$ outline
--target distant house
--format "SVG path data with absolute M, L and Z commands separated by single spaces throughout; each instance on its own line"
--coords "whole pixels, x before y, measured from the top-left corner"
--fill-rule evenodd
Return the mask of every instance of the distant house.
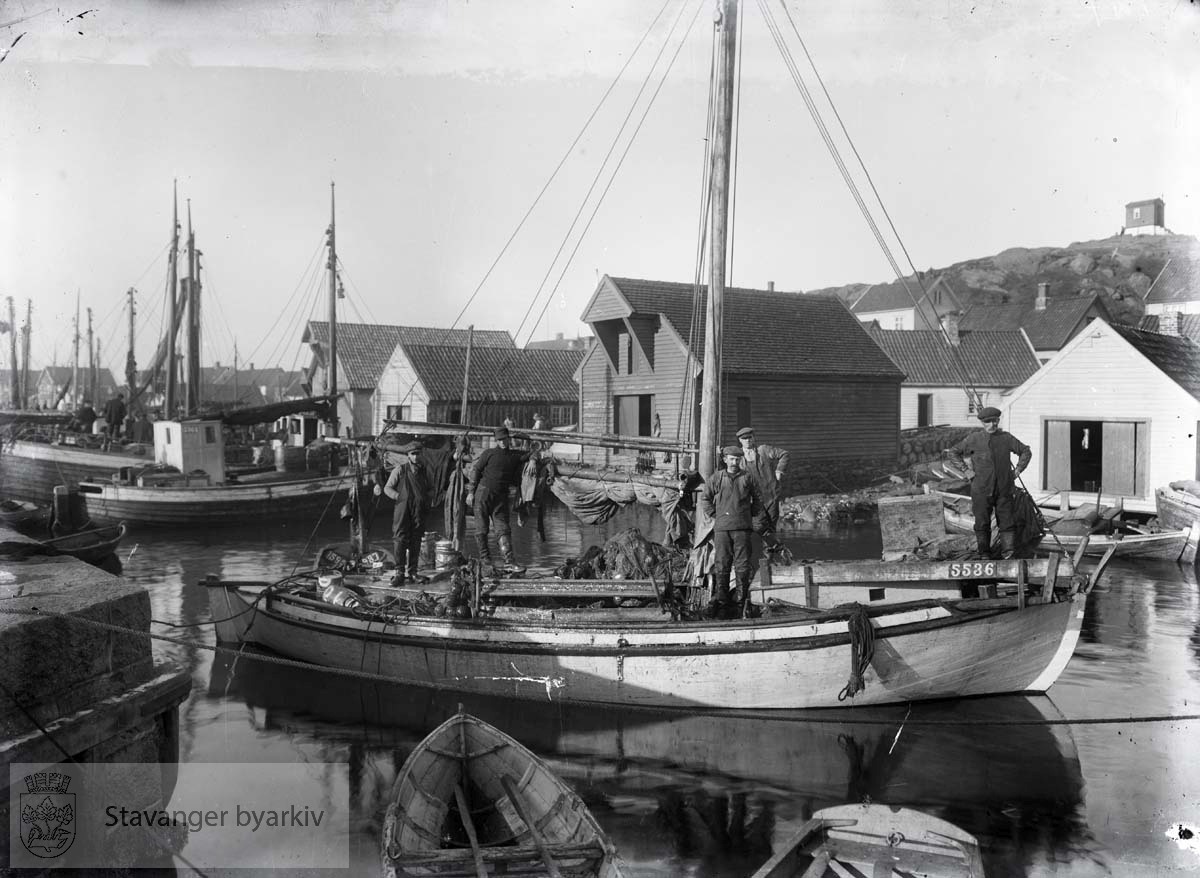
M 937 425 L 978 426 L 976 404 L 966 391 L 966 386 L 977 392 L 984 406 L 998 406 L 1003 395 L 1026 380 L 1038 370 L 1040 364 L 1028 339 L 1022 331 L 977 331 L 960 334 L 954 315 L 948 315 L 946 333 L 926 330 L 884 330 L 873 324 L 870 328 L 871 337 L 907 377 L 901 386 L 900 429 Z
M 1167 263 L 1150 285 L 1144 297 L 1145 313 L 1149 315 L 1163 315 L 1175 313 L 1194 315 L 1200 313 L 1200 259 L 1190 259 L 1183 257 L 1172 257 Z
M 1049 284 L 1039 283 L 1037 296 L 1032 304 L 1018 303 L 999 305 L 973 305 L 965 311 L 959 323 L 960 332 L 1024 330 L 1036 352 L 1038 358 L 1043 364 L 1095 319 L 1111 320 L 1110 314 L 1099 295 L 1049 298 Z
M 1122 234 L 1129 235 L 1152 234 L 1170 234 L 1165 225 L 1165 202 L 1160 198 L 1130 202 L 1125 207 L 1125 221 Z
M 0 408 L 11 408 L 15 407 L 12 383 L 12 370 L 0 370 Z M 27 404 L 30 408 L 38 402 L 37 395 L 37 387 L 42 370 L 30 368 L 28 376 L 28 388 L 25 394 Z
M 877 322 L 881 328 L 888 330 L 936 330 L 945 314 L 962 311 L 962 305 L 944 277 L 940 275 L 923 289 L 921 279 L 913 275 L 894 282 L 870 286 L 855 299 L 851 307 L 854 316 L 864 323 Z
M 586 351 L 595 340 L 594 336 L 584 336 L 572 338 L 564 338 L 564 333 L 559 332 L 554 339 L 536 341 L 532 340 L 526 343 L 526 349 L 564 350 Z
M 760 440 L 790 449 L 792 460 L 787 489 L 844 487 L 894 468 L 897 459 L 901 373 L 836 297 L 732 288 L 725 297 L 723 360 L 721 381 L 720 442 L 732 442 L 739 426 L 755 426 Z M 584 355 L 578 371 L 581 430 L 586 432 L 652 435 L 698 441 L 706 288 L 694 285 L 604 276 L 581 316 L 591 326 L 598 342 Z M 598 464 L 634 462 L 627 452 L 585 448 L 585 460 Z
M 367 435 L 385 418 L 386 411 L 377 395 L 380 379 L 398 344 L 409 344 L 466 347 L 469 330 L 370 324 L 339 323 L 337 324 L 338 390 L 343 395 L 339 403 L 339 422 L 345 435 Z M 308 323 L 301 341 L 311 347 L 312 359 L 306 371 L 306 384 L 314 395 L 326 394 L 328 386 L 329 323 L 315 320 Z M 471 334 L 472 348 L 516 349 L 508 332 L 495 330 L 474 330 Z
M 1079 502 L 1101 491 L 1107 497 L 1122 497 L 1127 508 L 1153 510 L 1154 489 L 1180 478 L 1200 478 L 1200 344 L 1186 338 L 1159 334 L 1096 320 L 1007 398 L 1003 406 L 1006 428 L 1033 448 L 1033 460 L 1023 479 L 1033 491 L 1072 491 Z
M 94 407 L 100 406 L 119 390 L 110 370 L 106 368 L 98 369 L 96 375 L 96 389 L 93 397 L 90 369 L 81 366 L 78 371 L 78 387 L 70 386 L 74 370 L 72 366 L 52 366 L 43 368 L 37 380 L 35 393 L 31 393 L 31 405 L 34 401 L 44 409 L 54 407 L 64 388 L 68 388 L 65 398 L 67 407 L 72 409 L 77 398 L 81 402 L 86 399 L 90 399 Z M 31 386 L 33 383 L 33 376 L 31 372 Z
M 1166 314 L 1144 314 L 1140 319 L 1137 328 L 1141 330 L 1185 337 L 1200 342 L 1200 313 L 1191 314 L 1180 312 L 1174 312 Z
M 578 388 L 573 377 L 583 355 L 581 350 L 560 350 L 484 348 L 472 349 L 468 382 L 468 411 L 464 419 L 461 410 L 467 348 L 442 345 L 411 345 L 398 343 L 382 372 L 378 393 L 379 419 L 374 426 L 374 433 L 382 430 L 384 418 L 451 423 L 501 425 L 507 418 L 517 427 L 532 427 L 535 414 L 542 414 L 547 427 L 571 426 L 577 422 Z

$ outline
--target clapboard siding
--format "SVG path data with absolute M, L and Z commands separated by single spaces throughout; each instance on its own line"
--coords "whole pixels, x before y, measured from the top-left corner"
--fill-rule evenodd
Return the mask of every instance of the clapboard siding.
M 581 318 L 585 322 L 591 323 L 624 318 L 631 314 L 629 305 L 607 279 L 597 290 Z
M 428 419 L 428 396 L 426 390 L 417 377 L 411 363 L 405 354 L 401 346 L 397 345 L 396 349 L 382 372 L 374 408 L 375 426 L 373 431 L 377 434 L 382 431 L 389 406 L 407 405 L 411 406 L 411 420 L 424 421 Z
M 900 430 L 918 427 L 919 395 L 933 394 L 931 425 L 980 426 L 975 413 L 970 411 L 967 397 L 962 388 L 928 387 L 904 385 L 901 389 L 900 418 Z M 983 396 L 983 406 L 999 406 L 1005 387 L 975 388 Z
M 1152 497 L 1154 488 L 1193 474 L 1197 451 L 1196 423 L 1200 415 L 1200 403 L 1104 323 L 1097 321 L 1024 384 L 1014 391 L 1004 407 L 1006 429 L 1031 447 L 1033 455 L 1026 483 L 1043 487 L 1046 458 L 1044 424 L 1047 419 L 1068 421 L 1074 420 L 1146 422 L 1149 444 L 1149 468 L 1142 497 Z

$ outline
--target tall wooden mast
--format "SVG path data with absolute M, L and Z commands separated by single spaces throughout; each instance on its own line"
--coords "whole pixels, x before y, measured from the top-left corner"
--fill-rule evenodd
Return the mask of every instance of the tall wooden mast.
M 88 361 L 88 382 L 87 397 L 95 406 L 97 402 L 97 385 L 96 367 L 98 359 L 93 329 L 93 319 L 92 308 L 86 308 L 87 317 Z
M 73 363 L 71 383 L 72 404 L 72 411 L 78 410 L 80 401 L 79 388 L 79 349 L 80 345 L 79 322 L 79 293 L 77 290 L 77 306 L 74 321 L 73 348 Z
M 200 385 L 201 378 L 200 359 L 200 305 L 197 252 L 191 218 L 190 198 L 187 202 L 187 322 L 186 398 L 185 403 L 186 412 L 190 415 L 196 414 L 201 404 Z
M 716 468 L 719 441 L 723 303 L 725 287 L 730 170 L 738 0 L 719 0 L 720 8 L 718 25 L 721 37 L 715 134 L 711 173 L 711 207 L 712 229 L 710 244 L 710 278 L 706 311 L 705 350 L 702 378 L 702 396 L 698 467 L 703 477 L 708 478 Z
M 164 401 L 164 418 L 173 419 L 177 417 L 176 404 L 176 379 L 177 369 L 175 335 L 177 324 L 177 289 L 178 283 L 177 268 L 179 237 L 179 228 L 177 206 L 177 184 L 173 184 L 173 203 L 172 238 L 170 247 L 169 270 L 167 285 L 168 314 L 167 337 L 166 374 Z
M 20 401 L 22 410 L 27 407 L 30 392 L 29 383 L 30 340 L 31 336 L 32 310 L 32 304 L 31 299 L 27 299 L 27 314 L 25 323 L 22 329 L 23 346 L 22 351 L 22 368 Z
M 13 296 L 8 296 L 9 327 L 10 337 L 11 371 L 10 389 L 11 407 L 15 409 L 20 408 L 20 385 L 17 354 L 17 328 L 15 320 L 15 308 Z
M 333 397 L 330 402 L 330 418 L 329 422 L 331 435 L 339 436 L 338 398 L 337 328 L 336 321 L 336 308 L 338 293 L 337 284 L 335 218 L 335 200 L 334 183 L 331 182 L 331 219 L 327 234 L 328 241 L 329 301 L 329 353 L 327 393 Z
M 135 319 L 136 309 L 135 302 L 136 290 L 132 286 L 127 292 L 129 317 L 127 358 L 125 368 L 125 376 L 128 389 L 128 397 L 130 406 L 132 407 L 137 390 L 136 386 L 137 380 L 135 351 L 134 353 L 135 330 Z

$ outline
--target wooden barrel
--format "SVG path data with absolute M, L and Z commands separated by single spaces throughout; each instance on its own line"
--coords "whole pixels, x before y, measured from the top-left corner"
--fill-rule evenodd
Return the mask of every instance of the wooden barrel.
M 453 549 L 453 540 L 437 540 L 435 547 L 435 565 L 437 569 L 442 570 L 448 569 L 456 563 L 458 553 Z
M 307 465 L 306 448 L 300 447 L 282 446 L 276 453 L 275 462 L 276 470 L 280 472 L 300 472 L 306 470 Z

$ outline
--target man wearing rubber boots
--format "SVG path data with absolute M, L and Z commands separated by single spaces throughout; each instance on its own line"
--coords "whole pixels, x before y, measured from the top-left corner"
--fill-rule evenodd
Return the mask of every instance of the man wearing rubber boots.
M 985 407 L 976 415 L 983 425 L 983 431 L 973 431 L 948 450 L 947 456 L 960 466 L 969 457 L 972 471 L 971 491 L 975 533 L 979 555 L 991 558 L 991 517 L 995 513 L 1003 558 L 1011 558 L 1015 553 L 1014 469 L 1011 460 L 1012 455 L 1018 456 L 1015 471 L 1017 475 L 1027 467 L 1031 459 L 1031 449 L 1015 437 L 999 428 L 1000 411 L 993 407 Z
M 700 500 L 702 508 L 713 524 L 714 554 L 713 570 L 716 582 L 716 594 L 709 613 L 717 618 L 726 619 L 749 614 L 751 607 L 749 599 L 751 571 L 751 533 L 756 528 L 765 529 L 763 497 L 758 486 L 742 467 L 743 451 L 739 446 L 728 446 L 722 450 L 726 469 L 717 471 L 703 484 Z M 736 608 L 731 601 L 729 588 L 731 568 L 735 571 L 738 591 Z
M 419 558 L 426 519 L 432 505 L 433 495 L 431 483 L 420 458 L 421 445 L 415 441 L 402 448 L 407 459 L 395 466 L 384 488 L 384 493 L 394 501 L 393 524 L 393 539 L 396 569 L 392 584 L 401 586 L 405 581 L 405 570 L 409 580 L 417 581 Z
M 511 448 L 511 437 L 507 427 L 499 427 L 493 432 L 497 445 L 486 450 L 476 460 L 471 470 L 468 485 L 467 504 L 473 506 L 475 532 L 480 562 L 486 565 L 492 565 L 488 536 L 492 522 L 496 524 L 497 538 L 505 572 L 520 573 L 524 569 L 517 564 L 512 546 L 509 501 L 510 488 L 520 486 L 523 463 L 529 455 Z

